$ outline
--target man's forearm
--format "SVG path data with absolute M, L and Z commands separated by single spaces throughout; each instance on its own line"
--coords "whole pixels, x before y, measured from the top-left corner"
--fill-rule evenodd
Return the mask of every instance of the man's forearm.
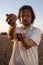
M 28 39 L 24 39 L 22 42 L 23 46 L 28 49 L 35 45 L 37 44 L 31 39 L 27 40 Z
M 10 26 L 8 32 L 8 37 L 10 40 L 14 39 L 15 35 L 15 33 L 16 27 Z

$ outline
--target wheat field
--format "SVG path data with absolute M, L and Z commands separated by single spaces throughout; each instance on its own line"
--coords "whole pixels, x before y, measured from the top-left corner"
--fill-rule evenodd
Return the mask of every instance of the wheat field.
M 0 65 L 8 65 L 11 55 L 13 46 L 13 41 L 10 41 L 7 36 L 8 35 L 0 35 Z M 39 65 L 43 65 L 43 34 L 42 37 L 40 44 L 38 48 L 38 53 L 39 61 Z

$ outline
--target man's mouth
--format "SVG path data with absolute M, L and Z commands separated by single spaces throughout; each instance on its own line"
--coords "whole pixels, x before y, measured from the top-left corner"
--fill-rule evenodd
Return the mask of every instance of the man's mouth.
M 29 26 L 31 24 L 29 22 L 25 21 L 24 24 L 24 26 Z

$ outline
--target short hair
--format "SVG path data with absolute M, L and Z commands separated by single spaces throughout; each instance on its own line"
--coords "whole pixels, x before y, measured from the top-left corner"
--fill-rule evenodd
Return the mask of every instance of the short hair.
M 28 5 L 26 5 L 22 6 L 19 10 L 18 17 L 18 19 L 20 19 L 20 15 L 23 10 L 27 9 L 31 11 L 32 15 L 32 19 L 31 24 L 33 24 L 35 17 L 35 15 L 32 7 Z

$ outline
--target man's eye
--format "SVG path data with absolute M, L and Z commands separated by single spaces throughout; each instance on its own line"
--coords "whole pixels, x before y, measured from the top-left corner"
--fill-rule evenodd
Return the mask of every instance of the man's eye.
M 23 16 L 20 17 L 24 18 L 24 14 Z

